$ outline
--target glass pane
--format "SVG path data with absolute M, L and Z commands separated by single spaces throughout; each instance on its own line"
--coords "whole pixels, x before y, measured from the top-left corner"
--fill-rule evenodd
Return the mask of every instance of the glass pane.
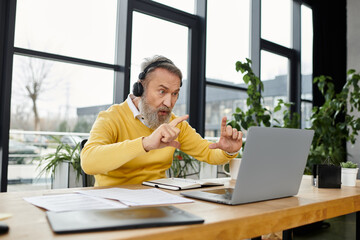
M 11 107 L 10 137 L 9 172 L 8 176 L 9 184 L 9 191 L 30 189 L 48 188 L 51 182 L 48 176 L 38 177 L 39 171 L 36 167 L 39 162 L 39 157 L 54 152 L 59 142 L 67 143 L 73 147 L 80 141 L 80 137 L 86 137 L 99 111 L 107 108 L 113 102 L 113 71 L 45 60 L 14 55 L 14 60 Z M 69 132 L 73 133 L 71 137 L 65 137 Z M 54 140 L 55 136 L 59 141 Z
M 313 70 L 312 72 L 313 46 L 313 31 L 312 14 L 312 10 L 302 4 L 301 9 L 301 67 L 302 85 L 301 98 L 303 99 L 312 100 L 312 76 Z
M 261 36 L 262 38 L 276 43 L 287 47 L 291 47 L 291 31 L 292 15 L 291 17 L 292 9 L 292 0 L 279 0 L 275 1 L 271 0 L 261 0 Z
M 250 4 L 249 0 L 227 0 L 225 5 L 223 1 L 213 0 L 209 0 L 207 7 L 207 41 L 206 64 L 206 78 L 210 80 L 219 80 L 234 83 L 243 83 L 242 75 L 236 71 L 235 66 L 236 61 L 245 61 L 245 58 L 249 58 L 249 42 L 250 36 L 249 25 L 250 27 L 249 18 Z M 231 26 L 231 30 L 229 32 L 229 26 Z
M 170 0 L 172 1 L 166 0 L 152 0 L 158 2 L 162 4 L 167 5 L 171 7 L 176 8 L 183 11 L 193 14 L 195 14 L 195 1 L 193 0 Z
M 309 128 L 311 127 L 311 123 L 310 119 L 312 112 L 312 103 L 305 102 L 301 102 L 301 128 Z
M 247 94 L 245 92 L 237 90 L 231 90 L 219 87 L 207 86 L 206 89 L 206 98 L 205 121 L 205 137 L 220 137 L 220 126 L 222 117 L 226 116 L 228 120 L 232 120 L 232 113 L 234 113 L 237 107 L 238 107 L 246 111 L 247 106 L 246 105 Z
M 46 0 L 18 0 L 17 3 L 15 37 L 15 46 L 18 47 L 64 55 L 74 57 L 110 63 L 114 63 L 116 22 L 116 12 L 117 0 L 111 0 L 104 1 L 100 0 L 54 0 L 50 1 Z
M 133 17 L 132 53 L 131 62 L 131 80 L 130 91 L 131 93 L 133 83 L 137 81 L 140 70 L 140 66 L 144 59 L 156 55 L 162 55 L 172 60 L 178 68 L 182 71 L 183 77 L 183 85 L 180 91 L 180 97 L 173 110 L 178 115 L 182 115 L 186 113 L 186 105 L 187 93 L 186 89 L 187 83 L 187 64 L 188 42 L 188 28 L 183 26 L 159 19 L 136 12 L 134 12 Z
M 289 66 L 289 61 L 287 58 L 274 54 L 265 51 L 261 51 L 261 79 L 264 84 L 264 91 L 262 94 L 264 98 L 264 106 L 268 108 L 272 113 L 274 108 L 278 104 L 278 100 L 281 99 L 287 102 L 288 100 L 288 88 Z M 273 117 L 279 120 L 282 118 L 283 109 L 273 114 Z

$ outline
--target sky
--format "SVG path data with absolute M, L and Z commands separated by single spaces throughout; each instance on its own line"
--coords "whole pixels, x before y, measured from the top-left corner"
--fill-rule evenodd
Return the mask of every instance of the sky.
M 88 59 L 113 64 L 115 55 L 116 13 L 116 0 L 18 0 L 15 39 L 15 46 L 80 58 Z M 208 13 L 206 78 L 214 78 L 235 83 L 242 83 L 241 75 L 235 71 L 235 62 L 239 60 L 244 61 L 249 55 L 249 16 L 250 0 L 229 0 L 225 1 L 208 0 Z M 113 97 L 113 71 L 63 63 L 47 61 L 51 67 L 49 81 L 57 82 L 56 86 L 44 92 L 39 102 L 42 115 L 50 115 L 65 111 L 68 116 L 73 116 L 77 107 L 83 107 L 96 105 L 111 104 Z M 140 64 L 144 58 L 157 54 L 162 54 L 170 58 L 183 72 L 183 76 L 187 75 L 187 63 L 188 31 L 186 27 L 174 24 L 139 13 L 134 13 L 133 20 L 131 80 L 133 83 L 140 71 Z M 290 47 L 290 0 L 263 0 L 262 19 L 262 37 Z M 277 75 L 286 74 L 288 70 L 287 59 L 265 53 L 262 56 L 262 64 L 261 75 L 263 80 L 270 79 Z M 13 105 L 21 104 L 23 100 L 22 79 L 21 74 L 27 62 L 26 57 L 15 56 L 14 61 Z M 157 1 L 194 13 L 194 0 L 161 0 Z M 311 29 L 304 27 L 303 32 L 304 52 L 311 52 L 311 42 L 305 40 L 312 38 Z M 302 57 L 306 60 L 302 67 L 304 73 L 311 72 L 311 55 L 305 53 Z M 304 26 L 311 26 L 311 11 L 304 9 Z

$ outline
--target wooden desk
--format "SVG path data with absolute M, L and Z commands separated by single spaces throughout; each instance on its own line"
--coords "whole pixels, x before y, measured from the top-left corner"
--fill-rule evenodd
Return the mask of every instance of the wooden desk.
M 360 181 L 357 182 L 357 187 L 343 187 L 339 189 L 321 189 L 311 186 L 309 177 L 305 175 L 298 195 L 294 197 L 235 206 L 230 206 L 202 201 L 184 204 L 177 204 L 176 207 L 193 213 L 205 219 L 204 224 L 182 226 L 127 230 L 57 235 L 52 232 L 45 216 L 45 211 L 24 201 L 22 197 L 48 194 L 72 192 L 74 189 L 51 190 L 7 193 L 0 193 L 0 212 L 8 212 L 14 215 L 10 218 L 3 221 L 11 227 L 8 234 L 0 236 L 1 239 L 100 239 L 154 239 L 158 240 L 181 239 L 187 240 L 194 239 L 223 239 L 239 239 L 250 238 L 295 227 L 338 216 L 360 211 Z M 129 188 L 147 188 L 144 186 L 125 186 Z M 171 192 L 177 194 L 178 192 Z

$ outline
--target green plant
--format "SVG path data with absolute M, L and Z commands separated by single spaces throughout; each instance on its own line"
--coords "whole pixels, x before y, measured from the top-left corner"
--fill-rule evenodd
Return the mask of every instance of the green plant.
M 357 168 L 358 166 L 358 164 L 356 163 L 351 162 L 353 161 L 349 161 L 345 162 L 341 162 L 340 165 L 342 168 Z
M 264 87 L 263 83 L 254 73 L 251 67 L 251 63 L 252 63 L 250 59 L 246 59 L 244 63 L 240 61 L 236 62 L 236 71 L 240 71 L 244 74 L 243 78 L 244 82 L 247 86 L 247 93 L 248 97 L 246 101 L 246 104 L 248 108 L 246 112 L 239 108 L 236 108 L 236 110 L 233 114 L 234 119 L 228 122 L 228 125 L 230 125 L 238 130 L 246 130 L 252 126 L 263 126 L 268 127 L 272 126 L 271 121 L 272 120 L 277 124 L 273 124 L 274 127 L 299 128 L 300 124 L 299 118 L 300 120 L 299 114 L 295 113 L 291 114 L 289 109 L 293 103 L 284 102 L 282 99 L 278 99 L 278 104 L 274 108 L 274 113 L 283 110 L 283 114 L 282 123 L 279 119 L 272 118 L 272 112 L 267 108 L 263 106 L 263 98 L 260 91 L 264 91 Z
M 190 175 L 192 175 L 195 173 L 188 173 L 191 171 L 195 172 L 196 175 L 200 167 L 200 162 L 195 159 L 189 155 L 183 152 L 178 149 L 176 149 L 173 156 L 173 160 L 172 164 L 170 168 L 170 173 L 171 177 L 184 178 L 185 178 Z
M 307 167 L 307 171 L 311 171 L 313 164 L 329 164 L 338 165 L 346 160 L 346 142 L 350 141 L 353 145 L 356 141 L 356 137 L 360 128 L 360 118 L 355 117 L 353 114 L 354 110 L 360 111 L 360 90 L 358 82 L 360 78 L 360 74 L 355 74 L 355 70 L 349 70 L 347 82 L 339 93 L 335 93 L 332 77 L 322 76 L 314 78 L 314 84 L 315 82 L 324 98 L 324 102 L 322 106 L 318 107 L 313 107 L 312 114 L 310 119 L 312 124 L 311 129 L 315 130 L 314 136 L 309 155 Z
M 55 173 L 55 169 L 59 166 L 60 163 L 65 162 L 70 162 L 70 163 L 75 171 L 77 176 L 78 180 L 81 174 L 80 155 L 80 143 L 77 143 L 75 147 L 71 147 L 70 145 L 62 143 L 59 139 L 55 138 L 54 138 L 58 145 L 55 152 L 53 153 L 48 154 L 41 158 L 39 162 L 38 167 L 42 168 L 39 175 L 43 175 L 44 174 L 49 175 L 50 173 L 53 177 Z

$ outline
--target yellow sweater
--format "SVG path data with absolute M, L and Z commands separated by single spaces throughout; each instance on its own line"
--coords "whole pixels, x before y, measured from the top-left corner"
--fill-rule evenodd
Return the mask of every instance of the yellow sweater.
M 93 126 L 88 140 L 81 153 L 81 164 L 83 169 L 87 174 L 94 175 L 96 180 L 95 186 L 107 186 L 125 184 L 138 184 L 144 181 L 157 179 L 166 177 L 165 171 L 171 167 L 175 147 L 167 147 L 146 152 L 142 145 L 142 137 L 148 136 L 154 131 L 142 123 L 139 119 L 135 118 L 126 101 L 121 104 L 111 106 L 108 110 L 100 112 Z M 219 149 L 208 149 L 210 142 L 204 139 L 185 121 L 177 125 L 181 131 L 177 139 L 181 145 L 181 150 L 199 160 L 207 162 L 211 164 L 222 164 L 226 163 L 235 156 L 231 156 Z M 175 115 L 171 115 L 171 120 L 175 118 Z

